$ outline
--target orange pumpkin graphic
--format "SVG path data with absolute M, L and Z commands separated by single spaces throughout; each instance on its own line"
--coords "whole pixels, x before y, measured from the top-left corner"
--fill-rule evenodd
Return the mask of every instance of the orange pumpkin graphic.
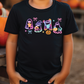
M 47 35 L 50 35 L 51 33 L 50 29 L 49 31 L 48 29 L 46 32 Z

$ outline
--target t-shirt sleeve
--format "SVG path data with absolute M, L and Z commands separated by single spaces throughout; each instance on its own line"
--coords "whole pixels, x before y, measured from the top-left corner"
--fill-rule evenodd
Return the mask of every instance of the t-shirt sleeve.
M 17 14 L 14 8 L 14 7 L 13 5 L 12 9 L 11 9 L 8 17 L 7 20 L 4 31 L 10 33 L 14 34 L 18 34 L 19 32 L 19 26 L 17 18 Z
M 74 15 L 69 5 L 68 4 L 66 17 L 66 22 L 65 27 L 63 31 L 63 35 L 65 35 L 73 33 L 78 31 L 78 27 L 74 17 Z

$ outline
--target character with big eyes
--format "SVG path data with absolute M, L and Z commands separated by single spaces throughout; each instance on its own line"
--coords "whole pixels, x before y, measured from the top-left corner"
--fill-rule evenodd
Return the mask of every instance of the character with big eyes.
M 44 31 L 46 31 L 46 34 L 49 35 L 51 34 L 52 28 L 52 23 L 51 19 L 47 19 L 49 20 L 44 21 L 46 20 L 43 20 L 44 26 Z
M 32 34 L 33 26 L 33 22 L 31 18 L 29 18 L 29 20 L 28 18 L 26 22 L 25 29 L 29 30 L 28 31 L 28 34 Z
M 53 29 L 53 33 L 57 34 L 61 34 L 62 32 L 62 27 L 61 27 L 59 22 L 56 22 Z M 58 27 L 57 28 L 57 26 L 58 26 Z

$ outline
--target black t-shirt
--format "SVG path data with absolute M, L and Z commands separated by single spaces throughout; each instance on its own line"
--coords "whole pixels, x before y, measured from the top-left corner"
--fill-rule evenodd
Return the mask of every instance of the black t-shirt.
M 48 80 L 55 74 L 59 72 L 60 72 L 61 68 L 62 68 L 60 58 L 61 54 L 62 56 L 63 50 L 63 35 L 65 35 L 73 33 L 79 30 L 78 29 L 78 28 L 74 18 L 74 16 L 71 9 L 69 5 L 65 3 L 54 1 L 56 0 L 53 0 L 53 4 L 49 8 L 43 9 L 39 9 L 35 8 L 30 5 L 29 6 L 28 0 L 25 0 L 21 2 L 14 5 L 11 10 L 7 20 L 6 26 L 4 31 L 14 34 L 18 34 L 18 53 L 17 60 L 18 62 L 16 71 L 17 70 L 24 78 L 28 79 L 28 81 L 41 84 L 41 83 L 44 84 L 44 83 L 47 84 Z

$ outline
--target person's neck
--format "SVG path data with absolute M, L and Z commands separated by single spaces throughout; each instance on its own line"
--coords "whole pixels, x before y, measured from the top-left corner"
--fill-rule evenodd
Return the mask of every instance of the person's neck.
M 53 4 L 53 0 L 29 0 L 29 4 L 33 7 L 37 8 L 38 9 L 44 9 L 49 7 Z

